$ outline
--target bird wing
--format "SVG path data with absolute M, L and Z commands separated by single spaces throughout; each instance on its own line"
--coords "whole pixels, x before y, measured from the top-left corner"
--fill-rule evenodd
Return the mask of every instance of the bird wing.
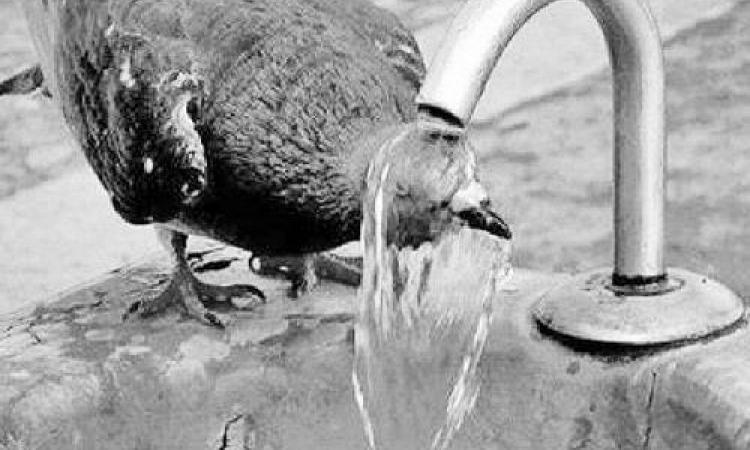
M 424 62 L 418 45 L 411 32 L 398 19 L 394 14 L 365 0 L 307 0 L 319 9 L 338 19 L 349 23 L 356 33 L 360 34 L 384 55 L 398 73 L 417 91 L 420 87 L 426 73 Z
M 66 0 L 49 0 L 49 11 L 33 11 L 31 19 L 39 19 L 59 11 L 67 11 L 65 26 L 54 27 L 43 48 L 62 34 L 69 43 L 64 50 L 81 52 L 65 56 L 71 65 L 86 57 L 86 67 L 70 69 L 87 76 L 110 70 L 114 84 L 131 82 L 134 76 L 145 80 L 145 75 L 177 70 L 207 79 L 208 93 L 205 103 L 197 105 L 196 129 L 211 158 L 215 182 L 229 183 L 232 190 L 257 194 L 260 198 L 281 197 L 286 204 L 303 205 L 318 216 L 324 202 L 336 203 L 350 183 L 326 179 L 339 174 L 340 159 L 351 160 L 352 142 L 375 125 L 409 120 L 415 115 L 414 98 L 424 75 L 423 61 L 412 35 L 392 14 L 362 0 Z M 127 127 L 111 127 L 106 119 L 113 111 L 95 75 L 86 92 L 85 105 L 74 94 L 79 91 L 66 86 L 68 106 L 82 106 L 70 113 L 92 115 L 79 118 L 96 122 L 77 135 L 90 141 L 89 158 L 97 174 L 131 164 L 137 149 L 113 151 L 118 145 L 99 145 L 113 138 L 113 131 L 128 131 Z M 43 39 L 48 28 L 42 23 L 36 28 Z M 133 58 L 119 59 L 120 48 Z M 100 50 L 102 46 L 114 49 L 111 55 Z M 321 192 L 315 199 L 310 192 Z

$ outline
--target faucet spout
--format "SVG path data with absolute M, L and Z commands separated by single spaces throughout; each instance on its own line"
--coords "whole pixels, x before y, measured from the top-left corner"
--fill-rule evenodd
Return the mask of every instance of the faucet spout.
M 582 0 L 598 21 L 608 45 L 614 85 L 614 167 L 615 199 L 614 204 L 615 258 L 612 282 L 615 286 L 644 285 L 662 281 L 667 277 L 663 259 L 665 186 L 664 83 L 662 45 L 656 25 L 643 0 Z M 491 73 L 512 37 L 535 13 L 556 0 L 469 0 L 454 21 L 445 41 L 434 59 L 417 101 L 423 111 L 437 111 L 464 126 L 468 124 Z

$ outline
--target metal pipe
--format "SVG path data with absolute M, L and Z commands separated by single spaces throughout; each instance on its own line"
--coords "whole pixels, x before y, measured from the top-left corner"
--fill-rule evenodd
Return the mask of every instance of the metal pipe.
M 617 285 L 648 284 L 665 278 L 663 255 L 663 231 L 665 151 L 664 124 L 664 84 L 662 46 L 656 24 L 643 0 L 581 0 L 595 16 L 604 34 L 609 50 L 614 86 L 614 173 L 615 195 L 614 219 L 615 237 L 615 258 L 613 283 Z M 469 122 L 492 70 L 512 37 L 535 13 L 556 0 L 469 0 L 452 24 L 443 44 L 435 57 L 417 101 L 422 108 L 443 113 L 465 125 Z

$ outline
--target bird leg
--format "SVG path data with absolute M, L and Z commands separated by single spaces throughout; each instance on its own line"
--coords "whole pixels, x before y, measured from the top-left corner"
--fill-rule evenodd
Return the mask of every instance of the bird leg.
M 281 276 L 291 281 L 290 296 L 296 298 L 312 291 L 319 282 L 319 278 L 357 287 L 361 279 L 361 258 L 345 258 L 328 252 L 306 254 L 302 256 L 262 257 L 253 257 L 250 262 L 251 270 L 257 274 L 267 276 Z
M 178 306 L 189 316 L 207 324 L 224 328 L 229 323 L 229 319 L 225 315 L 210 310 L 206 307 L 220 304 L 240 309 L 251 309 L 259 304 L 265 303 L 265 296 L 262 291 L 254 286 L 248 285 L 217 286 L 206 284 L 197 279 L 190 269 L 186 257 L 186 249 L 187 235 L 162 227 L 157 227 L 157 234 L 161 243 L 165 246 L 173 260 L 175 269 L 169 285 L 156 298 L 139 300 L 133 303 L 126 313 L 125 317 L 135 314 L 143 317 L 161 312 L 171 306 Z M 250 298 L 250 301 L 239 307 L 231 300 L 238 297 Z
M 315 254 L 307 254 L 302 257 L 302 263 L 298 270 L 292 272 L 291 277 L 291 282 L 290 295 L 294 298 L 304 295 L 310 292 L 318 285 L 319 281 L 315 268 Z
M 254 257 L 250 260 L 250 269 L 255 273 L 262 276 L 279 277 L 289 280 L 292 283 L 288 293 L 290 297 L 296 298 L 309 292 L 317 285 L 319 281 L 315 269 L 315 254 L 307 254 L 302 256 L 270 256 Z

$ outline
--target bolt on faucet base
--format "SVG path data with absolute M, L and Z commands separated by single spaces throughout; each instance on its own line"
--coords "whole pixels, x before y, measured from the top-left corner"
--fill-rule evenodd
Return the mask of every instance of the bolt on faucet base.
M 611 285 L 612 269 L 606 268 L 577 275 L 570 281 L 546 293 L 535 305 L 532 312 L 536 320 L 546 328 L 556 333 L 581 340 L 615 345 L 638 346 L 658 345 L 697 339 L 720 331 L 734 324 L 744 316 L 744 306 L 742 300 L 725 286 L 704 276 L 682 269 L 671 268 L 668 272 L 668 277 L 657 286 L 641 289 L 630 289 Z

